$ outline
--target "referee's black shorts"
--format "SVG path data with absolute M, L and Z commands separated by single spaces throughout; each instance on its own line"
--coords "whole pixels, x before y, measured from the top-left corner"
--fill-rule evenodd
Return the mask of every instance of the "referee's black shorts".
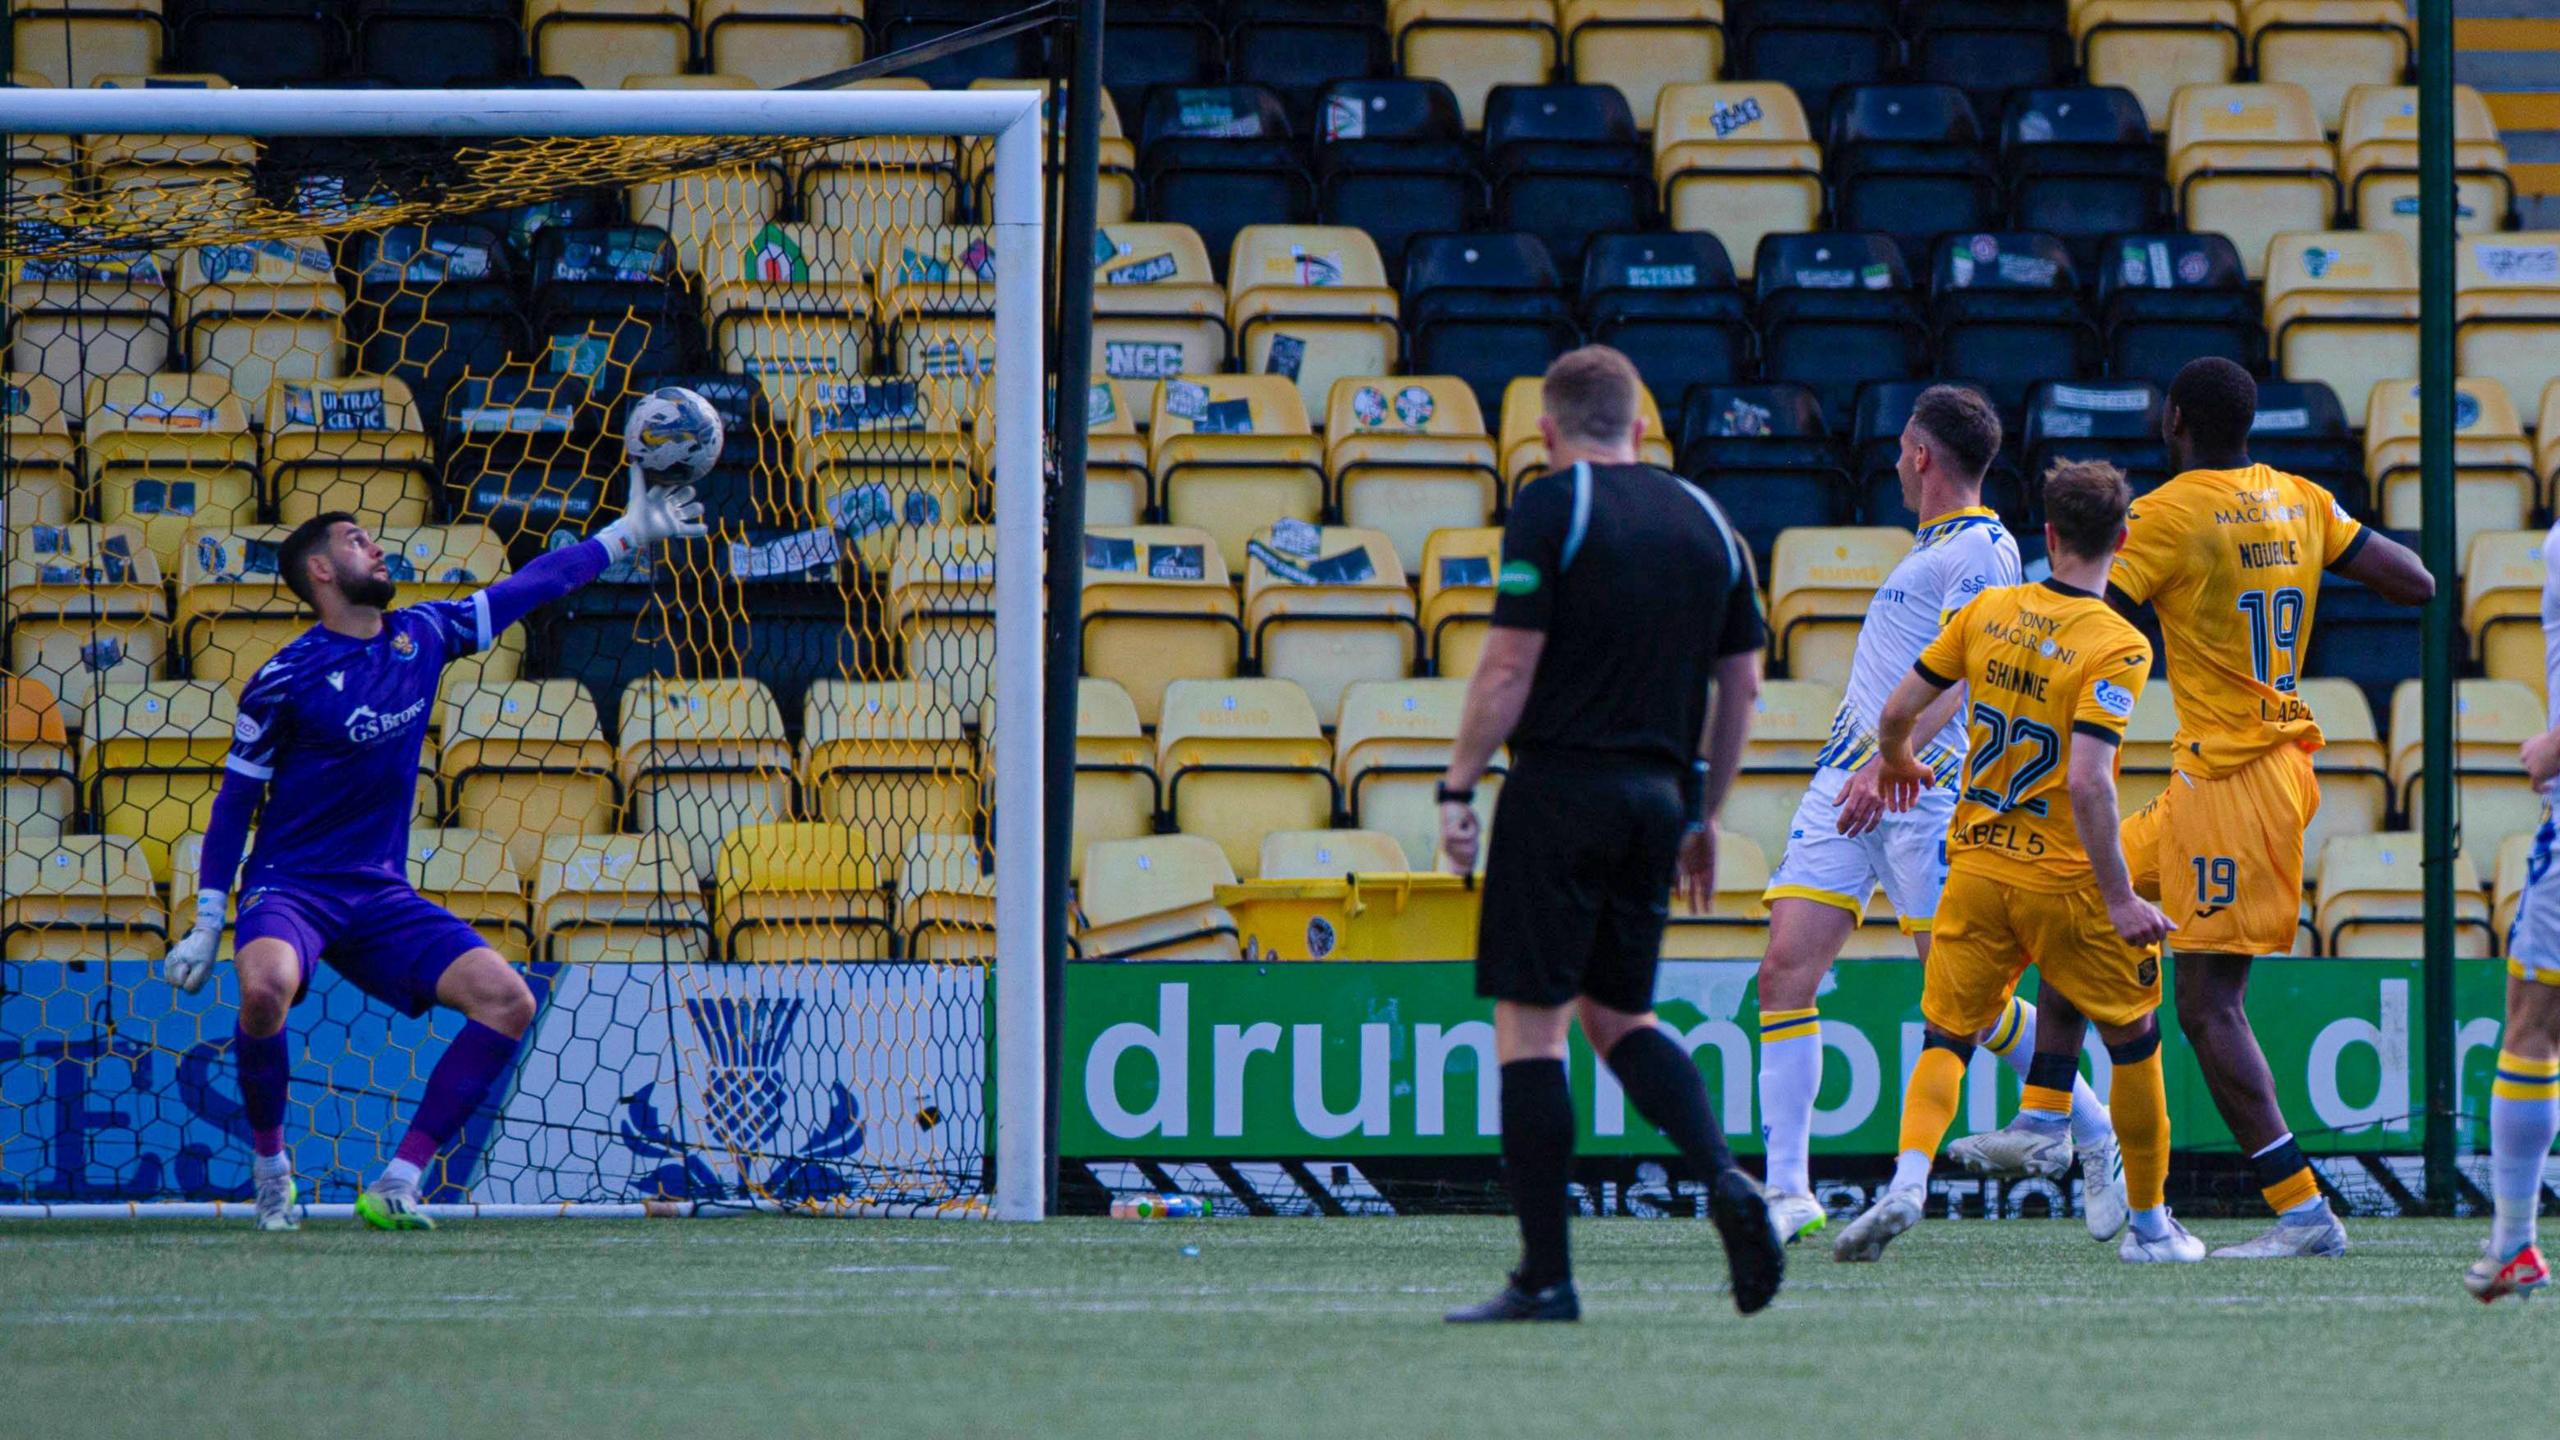
M 1477 951 L 1476 990 L 1481 997 L 1552 1007 L 1585 995 L 1613 1010 L 1636 1014 L 1652 1009 L 1656 973 L 1684 819 L 1679 773 L 1667 767 L 1627 758 L 1542 753 L 1519 757 L 1499 792 L 1484 880 Z

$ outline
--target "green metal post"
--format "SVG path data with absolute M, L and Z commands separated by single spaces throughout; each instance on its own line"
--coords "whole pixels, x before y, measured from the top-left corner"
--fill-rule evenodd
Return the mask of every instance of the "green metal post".
M 2423 663 L 2425 958 L 2423 1000 L 2426 1100 L 2424 1156 L 2426 1205 L 2438 1214 L 2450 1214 L 2454 1198 L 2455 1080 L 2452 1009 L 2455 899 L 2454 664 L 2462 643 L 2457 629 L 2454 478 L 2455 424 L 2455 211 L 2452 0 L 2418 0 L 2419 44 L 2422 498 L 2424 558 L 2437 586 L 2425 612 Z

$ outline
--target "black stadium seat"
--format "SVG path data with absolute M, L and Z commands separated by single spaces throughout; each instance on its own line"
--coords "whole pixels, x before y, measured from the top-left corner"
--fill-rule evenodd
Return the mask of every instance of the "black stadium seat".
M 791 464 L 789 437 L 774 415 L 765 390 L 755 377 L 727 372 L 640 374 L 632 377 L 626 402 L 616 410 L 609 433 L 619 433 L 630 404 L 661 387 L 678 386 L 694 390 L 711 403 L 723 423 L 723 447 L 718 462 L 695 488 L 704 505 L 704 520 L 718 533 L 736 535 L 754 528 L 803 528 L 814 523 L 815 509 L 797 468 Z
M 2070 257 L 2056 238 L 2043 234 L 1984 232 L 1941 239 L 1933 266 L 1931 310 L 1938 373 L 1963 375 L 1980 383 L 2008 423 L 2022 413 L 2029 387 L 2046 378 L 2095 373 L 2100 355 L 2098 332 L 2084 308 Z
M 1870 380 L 1917 379 L 1930 374 L 1929 335 L 1902 256 L 1890 238 L 1880 234 L 1839 232 L 1764 236 L 1755 261 L 1756 323 L 1760 337 L 1763 377 L 1773 381 L 1792 381 L 1811 387 L 1826 413 L 1852 414 L 1859 387 Z
M 1894 0 L 1736 0 L 1726 11 L 1729 70 L 1735 77 L 1783 81 L 1796 90 L 1815 134 L 1823 133 L 1832 96 L 1837 87 L 1879 83 L 1891 79 L 1900 66 L 1900 41 L 1895 32 Z
M 1876 381 L 1861 389 L 1851 435 L 1855 523 L 1916 528 L 1922 518 L 1903 503 L 1897 466 L 1901 436 L 1920 394 L 1937 383 L 1953 383 L 1982 394 L 1981 386 L 1967 381 Z M 1985 476 L 1983 502 L 1997 510 L 2014 531 L 2026 528 L 2031 511 L 2028 494 L 2008 456 L 2016 447 L 2014 433 Z
M 2351 680 L 2362 688 L 2375 716 L 2389 716 L 2394 689 L 2403 681 L 2418 676 L 2426 646 L 2420 609 L 2389 602 L 2350 578 L 2332 573 L 2323 577 L 2311 640 L 2299 666 L 2302 674 Z M 2416 532 L 2381 532 L 2416 551 L 2422 542 Z
M 580 376 L 610 391 L 635 372 L 690 369 L 698 366 L 702 350 L 698 308 L 686 299 L 673 243 L 665 231 L 653 226 L 626 225 L 606 227 L 546 227 L 536 235 L 527 317 L 543 370 Z
M 169 67 L 179 72 L 221 74 L 240 87 L 268 87 L 315 82 L 337 75 L 348 52 L 348 35 L 333 7 L 316 5 L 309 0 L 192 0 L 167 6 L 167 19 L 176 39 Z
M 1213 265 L 1222 277 L 1236 233 L 1249 224 L 1308 223 L 1315 219 L 1315 189 L 1278 98 L 1259 86 L 1162 87 L 1150 93 L 1143 116 L 1141 164 L 1147 219 L 1187 224 L 1199 233 Z
M 2165 387 L 2186 362 L 2205 356 L 2222 356 L 2256 372 L 2264 367 L 2267 352 L 2261 312 L 2236 250 L 2226 236 L 2217 233 L 2167 232 L 2125 235 L 2112 240 L 2098 261 L 2097 312 L 2106 340 L 2108 373 L 2117 377 L 2147 379 Z
M 1416 234 L 1466 231 L 1481 223 L 1486 207 L 1486 187 L 1477 170 L 1475 149 L 1466 143 L 1459 105 L 1447 85 L 1436 80 L 1391 78 L 1337 82 L 1325 88 L 1316 107 L 1319 126 L 1315 160 L 1322 222 L 1366 229 L 1379 249 L 1391 280 L 1401 282 L 1405 245 Z
M 2333 390 L 2325 382 L 2260 380 L 2258 384 L 2258 409 L 2248 443 L 2253 460 L 2308 478 L 2328 489 L 2342 505 L 2360 518 L 2375 521 L 2362 449 L 2353 424 Z
M 1209 0 L 1115 0 L 1109 9 L 1103 59 L 1103 80 L 1121 113 L 1134 113 L 1143 107 L 1149 89 L 1158 86 L 1191 87 L 1222 84 L 1226 81 L 1225 40 Z
M 1964 89 L 1982 115 L 1996 115 L 2008 95 L 2020 89 L 2056 85 L 2069 77 L 2074 61 L 2068 6 L 2061 0 L 1908 0 L 1903 24 L 1909 42 L 1909 76 L 1916 81 L 1951 84 Z
M 1043 30 L 1035 28 L 911 65 L 899 73 L 922 79 L 935 88 L 962 88 L 977 80 L 1044 74 Z M 984 22 L 992 13 L 985 0 L 880 0 L 868 11 L 879 40 L 878 52 L 884 54 L 921 45 Z
M 358 372 L 395 375 L 408 384 L 421 410 L 421 422 L 432 432 L 441 420 L 446 389 L 465 371 L 492 372 L 531 347 L 514 279 L 515 266 L 500 231 L 458 220 L 356 233 L 344 258 L 357 283 L 347 326 Z
M 1319 92 L 1335 82 L 1387 75 L 1390 71 L 1383 0 L 1230 0 L 1229 62 L 1232 80 L 1269 87 L 1281 97 L 1297 134 L 1325 134 L 1315 103 Z
M 1940 235 L 1996 226 L 2002 195 L 1972 107 L 1961 91 L 1946 85 L 1858 86 L 1835 95 L 1826 150 L 1832 186 L 1833 224 L 1839 229 L 1874 231 L 1890 234 L 1907 257 L 1927 256 Z
M 2137 495 L 2149 492 L 2171 477 L 2160 431 L 2162 391 L 2145 381 L 2064 380 L 2037 385 L 2028 403 L 2025 431 L 2026 471 L 2038 488 L 2047 469 L 2057 461 L 2102 460 L 2124 470 Z
M 1583 329 L 1591 342 L 1611 345 L 1627 355 L 1666 412 L 1678 408 L 1694 385 L 1734 384 L 1750 377 L 1755 341 L 1746 300 L 1738 288 L 1731 263 L 1721 242 L 1705 232 L 1659 232 L 1595 236 L 1584 253 L 1580 299 Z
M 467 79 L 522 75 L 526 45 L 518 21 L 520 6 L 511 0 L 358 0 L 353 10 L 353 68 L 361 75 L 406 87 L 452 87 Z
M 1829 433 L 1820 404 L 1808 388 L 1790 383 L 1700 388 L 1690 391 L 1681 413 L 1678 469 L 1718 502 L 1749 545 L 1763 575 L 1778 532 L 1791 527 L 1834 525 L 1848 520 L 1850 483 L 1844 447 Z
M 2121 233 L 2159 229 L 2169 212 L 2162 146 L 2151 134 L 2140 103 L 2130 91 L 2115 86 L 2030 89 L 2012 95 L 2002 120 L 2001 171 L 2008 183 L 2010 226 L 2060 235 L 2084 270 L 2095 264 L 2104 238 Z
M 606 443 L 606 408 L 594 402 L 591 386 L 571 374 L 545 372 L 517 361 L 490 373 L 459 376 L 449 393 L 441 440 L 443 481 L 449 513 L 456 522 L 486 525 L 506 545 L 511 565 L 522 566 L 546 548 L 549 535 L 579 535 L 623 494 L 616 446 Z
M 1492 228 L 1536 234 L 1566 273 L 1578 273 L 1585 245 L 1595 233 L 1643 229 L 1651 220 L 1655 190 L 1651 155 L 1623 93 L 1613 85 L 1500 85 L 1489 92 L 1485 114 L 1486 172 L 1493 188 Z
M 1554 356 L 1579 344 L 1579 333 L 1563 296 L 1557 271 L 1543 244 L 1534 235 L 1495 234 L 1417 236 L 1407 250 L 1402 313 L 1413 373 L 1457 375 L 1475 390 L 1489 422 L 1499 415 L 1504 388 L 1514 376 L 1539 374 Z

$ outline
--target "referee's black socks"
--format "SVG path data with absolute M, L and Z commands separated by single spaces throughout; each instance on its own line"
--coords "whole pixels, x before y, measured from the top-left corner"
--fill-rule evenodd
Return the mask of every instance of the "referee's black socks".
M 1711 1185 L 1735 1160 L 1717 1122 L 1700 1074 L 1690 1056 L 1657 1026 L 1645 1025 L 1620 1038 L 1605 1058 L 1637 1112 L 1664 1133 L 1696 1170 L 1700 1183 Z
M 1501 1065 L 1501 1147 L 1507 1181 L 1522 1235 L 1523 1256 L 1516 1283 L 1532 1293 L 1570 1278 L 1566 1209 L 1566 1193 L 1577 1131 L 1562 1060 L 1539 1058 L 1512 1061 Z

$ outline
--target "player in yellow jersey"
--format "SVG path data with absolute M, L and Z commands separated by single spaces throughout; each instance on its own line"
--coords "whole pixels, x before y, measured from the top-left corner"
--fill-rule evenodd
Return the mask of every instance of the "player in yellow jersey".
M 2320 802 L 2310 756 L 2324 741 L 2297 687 L 2324 569 L 2352 577 L 2394 603 L 2420 604 L 2433 594 L 2433 580 L 2410 550 L 2358 524 L 2316 483 L 2249 461 L 2246 442 L 2256 414 L 2256 384 L 2241 366 L 2214 357 L 2189 363 L 2171 385 L 2162 428 L 2176 476 L 2133 507 L 2127 545 L 2114 566 L 2113 597 L 2125 609 L 2148 602 L 2158 614 L 2177 715 L 2175 775 L 2164 793 L 2123 823 L 2123 844 L 2137 887 L 2160 902 L 2176 925 L 2175 1010 L 2223 1119 L 2251 1159 L 2278 1225 L 2251 1242 L 2214 1251 L 2216 1259 L 2341 1255 L 2347 1240 L 2277 1107 L 2272 1076 L 2242 1008 L 2253 957 L 2291 950 L 2301 903 L 2304 831 Z M 2007 1129 L 1958 1143 L 1953 1155 L 1978 1173 L 2002 1173 L 2030 1130 L 2053 1126 L 2050 1095 L 2030 1091 L 2027 1110 Z M 2048 1005 L 2038 1047 L 2076 1055 L 2081 1026 L 2054 1022 Z
M 1838 1261 L 1872 1261 L 1921 1218 L 1930 1163 L 1955 1114 L 1976 1035 L 2002 1015 L 2027 965 L 2038 966 L 2046 995 L 2069 995 L 2077 1013 L 2095 1020 L 2115 1062 L 2110 1103 L 2122 1151 L 2130 1223 L 2119 1253 L 2128 1262 L 2200 1261 L 2205 1247 L 2174 1220 L 2164 1202 L 2169 1130 L 2155 1013 L 2161 999 L 2158 943 L 2171 928 L 2167 916 L 2137 894 L 2117 839 L 2116 766 L 2119 745 L 2151 666 L 2149 642 L 2103 599 L 2112 559 L 2123 544 L 2130 488 L 2114 466 L 2088 462 L 2055 466 L 2044 485 L 2051 579 L 1985 591 L 1954 615 L 1885 704 L 1879 725 L 1880 785 L 1890 806 L 1907 809 L 1935 780 L 1910 747 L 1916 719 L 1945 689 L 1967 685 L 1970 744 L 1949 836 L 1949 867 L 1923 983 L 1924 1048 L 1905 1088 L 1897 1169 L 1887 1192 L 1845 1229 L 1834 1247 Z M 2030 1083 L 2069 1089 L 2076 1061 L 2040 1052 Z

